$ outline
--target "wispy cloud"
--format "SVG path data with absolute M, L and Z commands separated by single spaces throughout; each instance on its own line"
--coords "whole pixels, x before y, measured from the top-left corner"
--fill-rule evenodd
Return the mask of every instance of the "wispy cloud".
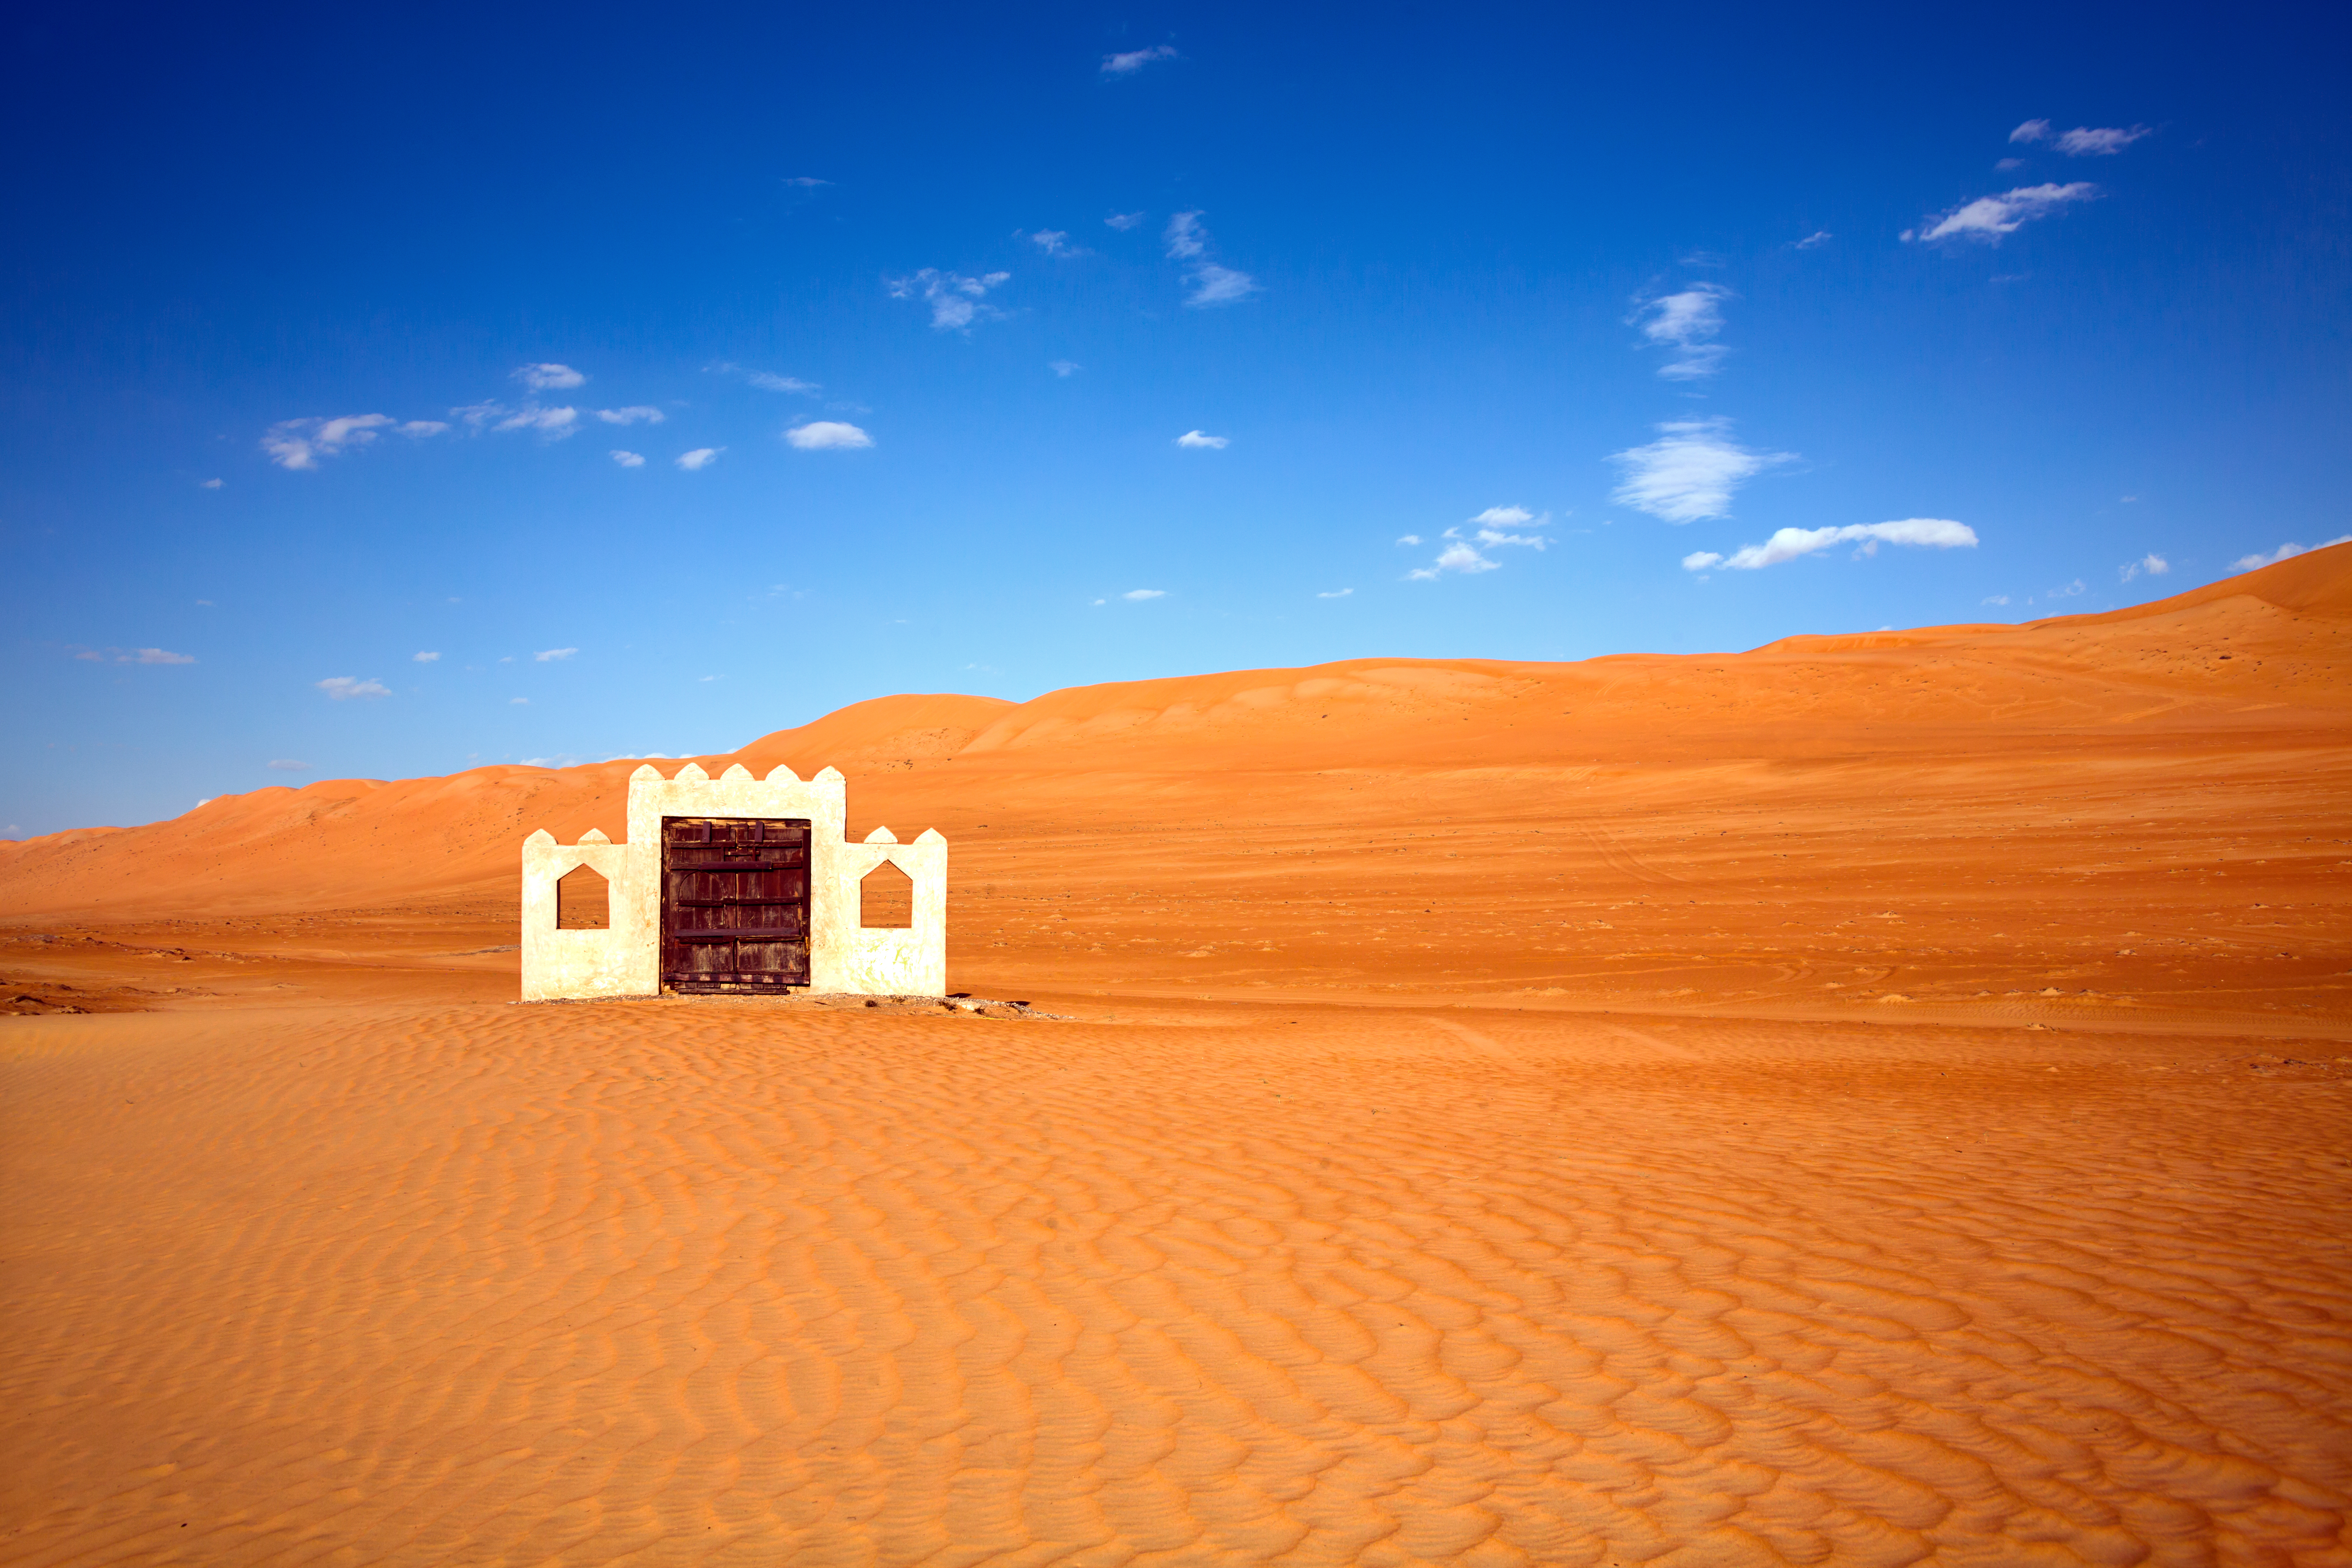
M 309 771 L 312 765 L 304 761 L 289 759 L 276 759 L 268 761 L 266 765 L 269 770 L 287 772 Z
M 1999 606 L 2006 606 L 2011 602 L 2010 596 L 2006 595 L 1999 595 L 1987 597 L 1980 601 L 1983 605 Z
M 1542 550 L 1549 542 L 1543 535 L 1512 531 L 1528 524 L 1549 521 L 1516 505 L 1487 508 L 1463 525 L 1445 529 L 1440 538 L 1446 543 L 1430 566 L 1409 571 L 1407 581 L 1435 581 L 1445 574 L 1475 574 L 1498 569 L 1501 563 L 1482 553 L 1481 547 L 1520 546 Z M 1398 542 L 1419 543 L 1418 536 L 1406 535 Z
M 86 662 L 158 666 L 186 665 L 197 662 L 195 657 L 154 647 L 127 648 L 110 647 L 102 648 L 83 647 L 75 649 L 72 656 L 75 659 Z
M 1317 592 L 1316 596 L 1320 599 L 1338 599 L 1350 596 L 1354 591 L 1351 586 L 1336 591 L 1323 592 Z
M 1048 367 L 1058 378 L 1067 378 L 1085 367 L 1076 363 L 1066 360 L 1057 360 L 1050 363 Z
M 1817 231 L 1793 243 L 1793 247 L 1800 249 L 1811 249 L 1830 242 L 1834 237 L 1830 231 Z
M 675 465 L 682 470 L 691 472 L 705 468 L 716 461 L 725 447 L 705 447 L 691 450 L 680 455 L 674 459 Z
M 290 470 L 316 470 L 319 459 L 374 442 L 379 432 L 387 429 L 416 439 L 446 432 L 449 426 L 440 421 L 413 420 L 403 423 L 381 413 L 331 417 L 310 417 L 283 421 L 274 424 L 259 443 L 273 463 Z M 205 488 L 221 488 L 220 480 L 212 480 Z
M 1423 537 L 1417 534 L 1408 533 L 1398 538 L 1395 542 L 1400 546 L 1418 546 L 1423 542 Z
M 2074 182 L 2063 184 L 2049 184 L 2016 188 L 2001 195 L 1984 196 L 1924 220 L 1922 228 L 1903 230 L 1901 239 L 1927 243 L 1957 239 L 1995 244 L 2027 223 L 2056 212 L 2072 204 L 2096 198 L 2098 187 L 2088 182 Z
M 544 363 L 520 366 L 511 373 L 512 377 L 532 391 L 563 390 L 582 385 L 588 378 L 583 373 L 562 363 Z
M 219 478 L 214 478 L 200 481 L 200 488 L 215 490 L 225 488 L 226 480 Z
M 1131 602 L 1139 602 L 1156 599 L 1166 595 L 1166 590 L 1139 588 L 1125 592 L 1119 597 Z
M 2070 156 L 2113 155 L 2152 132 L 2148 127 L 2136 125 L 2128 128 L 2074 128 L 2057 137 L 2056 145 L 2059 151 Z
M 646 459 L 643 455 L 628 450 L 616 448 L 611 450 L 609 455 L 615 463 L 625 468 L 638 468 L 644 466 Z
M 1137 50 L 1109 54 L 1102 57 L 1099 74 L 1106 79 L 1115 79 L 1131 76 L 1156 61 L 1181 58 L 1172 46 L 1163 44 Z
M 1173 215 L 1162 236 L 1169 258 L 1196 262 L 1186 276 L 1193 289 L 1183 303 L 1194 309 L 1238 302 L 1261 289 L 1253 276 L 1205 258 L 1211 238 L 1202 220 L 1203 214 L 1196 210 Z
M 2231 564 L 2234 572 L 2244 572 L 2276 563 L 2304 553 L 2314 548 L 2324 549 L 2337 544 L 2352 542 L 2352 532 L 2322 542 L 2318 546 L 2309 547 L 2292 542 L 2284 543 L 2268 554 L 2257 552 L 2240 557 Z
M 315 687 L 334 700 L 340 701 L 359 699 L 377 699 L 392 695 L 391 690 L 374 678 L 362 679 L 345 676 L 325 679 L 314 683 Z
M 808 176 L 784 176 L 781 183 L 789 186 L 808 189 L 831 185 L 835 183 L 822 178 Z
M 1230 446 L 1230 437 L 1209 435 L 1199 429 L 1193 429 L 1175 438 L 1175 444 L 1182 448 L 1194 449 L 1223 449 Z
M 1873 524 L 1812 529 L 1781 528 L 1762 543 L 1745 546 L 1728 556 L 1711 552 L 1693 552 L 1681 560 L 1685 570 L 1698 572 L 1720 567 L 1736 570 L 1756 570 L 1811 554 L 1841 543 L 1860 542 L 1857 556 L 1874 554 L 1880 542 L 1930 548 L 1974 548 L 1979 539 L 1969 526 L 1950 520 L 1913 519 Z
M 1143 222 L 1148 215 L 1144 212 L 1139 211 L 1132 213 L 1112 214 L 1104 219 L 1106 226 L 1121 232 L 1133 229 Z
M 1609 460 L 1622 468 L 1625 477 L 1612 495 L 1619 502 L 1676 524 L 1728 515 L 1732 496 L 1738 487 L 1768 468 L 1795 460 L 1795 454 L 1758 452 L 1742 447 L 1729 438 L 1730 420 L 1721 417 L 1661 423 L 1658 441 L 1612 455 Z
M 478 404 L 453 408 L 450 412 L 477 432 L 486 429 L 495 432 L 534 431 L 550 440 L 562 439 L 577 432 L 579 411 L 572 406 L 543 408 L 532 404 L 512 409 L 491 399 Z
M 575 656 L 580 650 L 576 647 L 561 647 L 536 652 L 533 657 L 535 662 L 549 662 L 567 660 Z
M 666 416 L 660 408 L 648 405 L 633 405 L 625 408 L 596 410 L 596 417 L 605 423 L 625 426 L 639 423 L 657 424 L 665 421 Z
M 1674 356 L 1657 373 L 1661 378 L 1672 380 L 1699 379 L 1715 374 L 1727 350 L 1713 341 L 1723 328 L 1721 302 L 1733 297 L 1730 289 L 1712 283 L 1699 283 L 1678 292 L 1643 301 L 1634 320 L 1651 343 L 1671 349 Z
M 1016 229 L 1015 237 L 1025 238 L 1050 257 L 1069 258 L 1085 256 L 1090 254 L 1081 247 L 1070 246 L 1067 231 L 1039 231 L 1025 234 Z
M 1198 258 L 1205 252 L 1207 235 L 1201 222 L 1203 214 L 1198 210 L 1173 215 L 1163 234 L 1167 255 L 1175 258 Z
M 985 303 L 986 293 L 1009 280 L 1010 272 L 999 271 L 975 277 L 928 267 L 907 278 L 886 279 L 886 286 L 892 298 L 922 300 L 931 307 L 933 328 L 943 331 L 967 331 L 975 321 L 999 317 L 1003 313 Z
M 2159 554 L 2150 552 L 2138 560 L 2126 563 L 2118 569 L 2120 581 L 2127 583 L 2145 574 L 2151 576 L 2168 574 L 2170 569 L 2168 562 Z
M 859 449 L 871 447 L 874 443 L 868 433 L 853 424 L 835 421 L 814 421 L 785 430 L 783 439 L 799 450 Z
M 765 390 L 814 396 L 822 390 L 821 384 L 798 378 L 753 369 L 730 362 L 715 362 L 704 367 L 705 373 L 738 376 L 751 385 Z
M 1186 306 L 1198 308 L 1239 302 L 1260 290 L 1260 286 L 1251 275 L 1216 263 L 1204 261 L 1190 275 L 1194 289 L 1184 300 Z
M 443 657 L 439 651 L 420 651 L 413 655 L 413 662 L 423 663 L 437 662 Z
M 2026 121 L 2011 132 L 2008 140 L 2013 143 L 2052 142 L 2059 152 L 2070 156 L 2112 156 L 2152 132 L 2150 128 L 2139 125 L 2125 128 L 2101 128 L 2079 127 L 2053 135 L 2048 120 L 2039 119 Z

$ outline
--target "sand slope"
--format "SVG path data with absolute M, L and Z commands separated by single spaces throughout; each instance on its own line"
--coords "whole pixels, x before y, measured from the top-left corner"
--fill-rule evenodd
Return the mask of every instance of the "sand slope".
M 2352 1564 L 2352 546 L 2132 611 L 2037 624 L 1790 639 L 1746 654 L 1548 665 L 1391 659 L 1070 689 L 1016 705 L 956 696 L 886 698 L 751 743 L 742 761 L 849 773 L 854 826 L 939 826 L 952 838 L 951 982 L 1062 1019 L 730 1001 L 514 1006 L 515 845 L 532 828 L 618 830 L 627 763 L 257 792 L 163 824 L 0 846 L 0 1562 L 13 1563 L 1573 1564 Z

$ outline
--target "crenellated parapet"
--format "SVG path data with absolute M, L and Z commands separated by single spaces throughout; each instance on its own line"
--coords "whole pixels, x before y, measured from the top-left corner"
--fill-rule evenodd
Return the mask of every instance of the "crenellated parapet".
M 593 828 L 572 846 L 561 845 L 544 829 L 531 834 L 522 845 L 522 974 L 524 1001 L 659 994 L 666 900 L 675 922 L 681 896 L 664 870 L 664 823 L 676 820 L 806 821 L 806 984 L 813 992 L 944 995 L 947 840 L 933 829 L 903 845 L 884 826 L 858 844 L 845 840 L 845 779 L 830 765 L 805 781 L 782 765 L 760 779 L 738 763 L 715 779 L 691 762 L 667 778 L 648 763 L 629 777 L 626 838 L 615 844 Z M 895 928 L 869 928 L 861 922 L 860 884 L 885 862 L 912 880 L 913 923 Z M 558 881 L 583 866 L 609 883 L 609 924 L 602 930 L 570 930 L 558 927 Z M 727 897 L 703 897 L 701 904 L 731 902 Z

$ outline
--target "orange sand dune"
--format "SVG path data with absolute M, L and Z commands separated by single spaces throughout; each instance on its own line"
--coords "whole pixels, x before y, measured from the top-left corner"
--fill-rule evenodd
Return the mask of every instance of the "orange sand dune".
M 515 851 L 530 830 L 619 832 L 626 763 L 256 792 L 162 823 L 0 847 L 0 1563 L 1303 1564 L 2352 1564 L 2352 545 L 2123 613 L 1780 642 L 1745 654 L 1551 664 L 1385 659 L 1068 689 L 1018 705 L 951 695 L 865 702 L 704 763 L 843 767 L 856 819 L 951 838 L 950 980 L 1059 1018 L 740 1000 L 514 1005 Z

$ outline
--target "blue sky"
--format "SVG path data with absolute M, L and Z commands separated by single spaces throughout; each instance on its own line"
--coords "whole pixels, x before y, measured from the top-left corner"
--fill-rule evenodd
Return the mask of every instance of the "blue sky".
M 173 816 L 205 796 L 310 779 L 721 749 L 862 698 L 910 689 L 1028 696 L 1070 684 L 1381 655 L 1546 659 L 1746 647 L 1789 633 L 2062 614 L 2144 601 L 2345 532 L 2348 194 L 2345 100 L 2303 7 L 2205 19 L 2132 9 L 1978 8 L 1924 22 L 1875 8 L 1621 10 L 1049 6 L 852 14 L 781 7 L 56 14 L 11 24 L 6 114 L 16 151 L 1 374 L 8 724 L 0 834 Z

